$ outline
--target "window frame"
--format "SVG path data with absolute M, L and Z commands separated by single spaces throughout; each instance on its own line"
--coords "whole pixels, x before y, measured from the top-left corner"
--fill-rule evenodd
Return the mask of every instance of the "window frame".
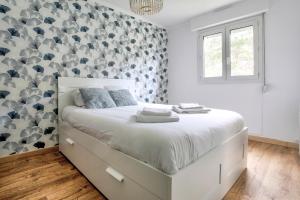
M 224 59 L 226 51 L 225 46 L 226 48 L 225 41 L 225 31 L 223 28 L 217 27 L 219 28 L 213 28 L 206 31 L 204 32 L 206 33 L 201 34 L 202 39 L 200 45 L 201 45 L 200 52 L 200 58 L 202 61 L 202 67 L 203 65 L 201 72 L 201 77 L 204 77 L 205 71 L 204 62 L 205 64 L 204 55 L 204 47 L 203 49 L 204 41 L 204 37 L 212 35 L 221 33 L 222 35 L 222 76 L 220 77 L 205 77 L 206 80 L 214 81 L 219 80 L 225 80 L 224 77 L 226 77 L 226 68 L 225 59 Z
M 198 63 L 200 70 L 200 77 L 201 81 L 214 83 L 225 82 L 252 82 L 263 81 L 264 73 L 264 54 L 263 19 L 263 14 L 261 14 L 256 16 L 242 19 L 220 25 L 215 26 L 211 28 L 206 29 L 199 31 L 198 36 Z M 230 34 L 231 30 L 247 27 L 253 26 L 254 53 L 254 75 L 236 76 L 231 76 L 231 65 L 230 38 Z M 218 33 L 222 33 L 222 67 L 222 77 L 204 77 L 205 73 L 204 49 L 204 37 Z

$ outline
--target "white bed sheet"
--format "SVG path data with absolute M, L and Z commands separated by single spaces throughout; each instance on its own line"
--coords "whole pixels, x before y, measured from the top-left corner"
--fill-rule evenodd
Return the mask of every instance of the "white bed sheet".
M 109 145 L 113 148 L 142 161 L 143 161 L 160 170 L 168 174 L 174 174 L 180 169 L 185 167 L 198 159 L 204 154 L 243 129 L 244 125 L 243 118 L 238 113 L 230 111 L 213 109 L 207 114 L 180 114 L 180 121 L 168 123 L 139 123 L 135 122 L 135 115 L 138 110 L 142 110 L 143 106 L 171 108 L 171 105 L 147 104 L 140 103 L 138 106 L 130 106 L 105 109 L 88 109 L 72 106 L 68 106 L 64 108 L 62 116 L 63 120 L 67 122 L 73 127 L 93 136 Z

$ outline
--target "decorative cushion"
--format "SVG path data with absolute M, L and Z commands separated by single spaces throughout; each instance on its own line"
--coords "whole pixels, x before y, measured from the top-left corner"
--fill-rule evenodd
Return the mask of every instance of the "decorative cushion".
M 82 88 L 80 89 L 79 89 L 86 107 L 91 109 L 100 108 L 107 108 L 116 107 L 116 105 L 110 95 L 107 90 L 100 88 Z
M 74 103 L 76 106 L 81 107 L 85 106 L 82 96 L 79 90 L 80 89 L 76 89 L 72 91 L 72 95 Z
M 134 98 L 131 94 L 128 89 L 122 89 L 120 90 L 110 90 L 109 93 L 111 97 L 117 106 L 126 106 L 137 105 L 137 103 Z
M 133 98 L 137 103 L 138 101 L 133 90 L 132 92 L 128 87 L 129 86 L 117 85 L 107 85 L 103 87 L 105 88 L 103 89 L 109 90 L 107 91 L 118 90 L 129 90 L 129 91 L 131 94 Z

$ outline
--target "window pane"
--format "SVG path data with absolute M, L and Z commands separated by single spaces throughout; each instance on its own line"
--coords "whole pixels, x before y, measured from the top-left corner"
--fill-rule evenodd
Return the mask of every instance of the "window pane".
M 231 65 L 231 76 L 244 76 L 255 75 L 254 64 L 254 39 L 253 26 L 249 26 L 249 27 L 240 28 L 240 29 L 231 30 L 230 35 L 230 45 Z
M 206 36 L 204 38 L 203 55 L 204 63 L 204 77 L 222 77 L 222 32 L 217 34 Z

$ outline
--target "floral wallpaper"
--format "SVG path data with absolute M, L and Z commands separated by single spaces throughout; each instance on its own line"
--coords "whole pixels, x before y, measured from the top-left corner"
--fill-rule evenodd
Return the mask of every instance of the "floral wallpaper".
M 164 29 L 142 21 L 100 5 L 86 1 L 75 1 L 59 0 L 55 1 L 45 0 L 0 0 L 0 112 L 0 156 L 8 155 L 57 145 L 58 141 L 57 124 L 57 77 L 64 76 L 98 78 L 135 79 L 138 85 L 137 90 L 138 98 L 142 101 L 160 103 L 167 103 L 167 33 Z

